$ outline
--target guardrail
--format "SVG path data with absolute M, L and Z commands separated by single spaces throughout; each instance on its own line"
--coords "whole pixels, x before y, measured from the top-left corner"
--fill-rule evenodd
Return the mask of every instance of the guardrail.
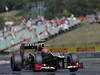
M 100 52 L 100 46 L 90 46 L 88 47 L 72 47 L 60 48 L 50 48 L 49 47 L 50 51 L 56 52 L 67 53 L 80 52 Z
M 73 53 L 77 54 L 80 58 L 100 58 L 100 46 L 92 46 L 88 47 L 73 47 L 59 48 L 49 48 L 51 52 L 58 53 L 62 53 L 60 54 L 64 53 L 65 55 L 69 53 Z

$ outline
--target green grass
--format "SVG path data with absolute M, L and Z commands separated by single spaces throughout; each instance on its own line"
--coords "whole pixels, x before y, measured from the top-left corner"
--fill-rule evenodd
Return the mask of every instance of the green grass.
M 54 48 L 60 48 L 69 47 L 73 47 L 88 46 L 93 46 L 100 45 L 100 24 L 85 24 L 81 26 L 76 29 L 69 32 L 63 33 L 65 34 L 60 35 L 57 37 L 53 39 L 46 42 L 46 44 L 49 46 L 47 47 Z
M 100 58 L 80 58 L 80 60 L 100 60 Z
M 22 11 L 20 10 L 15 10 L 11 11 L 2 13 L 0 13 L 0 16 L 4 17 L 7 16 L 14 16 Z

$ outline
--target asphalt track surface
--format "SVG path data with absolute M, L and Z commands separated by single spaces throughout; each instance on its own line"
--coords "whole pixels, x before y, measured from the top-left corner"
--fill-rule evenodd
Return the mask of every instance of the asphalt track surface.
M 27 70 L 23 70 L 20 72 L 12 72 L 10 68 L 9 57 L 5 56 L 0 56 L 0 75 L 100 75 L 100 60 L 82 60 L 80 61 L 84 63 L 84 68 L 82 69 L 80 69 L 76 72 L 70 72 L 66 69 L 67 70 L 63 69 L 58 70 L 55 72 L 39 72 L 27 71 L 29 70 L 25 71 Z

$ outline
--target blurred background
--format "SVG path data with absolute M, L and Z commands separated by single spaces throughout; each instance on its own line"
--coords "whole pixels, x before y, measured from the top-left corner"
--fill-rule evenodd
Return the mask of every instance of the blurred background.
M 12 50 L 16 50 L 19 48 L 18 45 L 20 46 L 20 43 L 24 42 L 27 40 L 31 40 L 31 42 L 35 42 L 43 40 L 46 40 L 47 47 L 50 48 L 62 48 L 71 47 L 90 46 L 98 46 L 100 43 L 100 2 L 99 0 L 15 0 L 17 1 L 11 0 L 0 0 L 0 49 L 1 51 L 4 50 L 11 48 L 13 46 Z M 99 51 L 99 50 L 100 49 L 96 50 Z

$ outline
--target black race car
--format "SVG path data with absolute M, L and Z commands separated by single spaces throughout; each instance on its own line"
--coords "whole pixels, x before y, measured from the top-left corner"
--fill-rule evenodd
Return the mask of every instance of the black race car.
M 13 53 L 11 57 L 11 69 L 14 71 L 21 71 L 22 69 L 26 69 L 27 71 L 27 69 L 35 71 L 56 71 L 58 69 L 69 69 L 69 71 L 74 72 L 78 70 L 78 69 L 83 67 L 83 64 L 79 62 L 79 59 L 77 55 L 69 53 L 69 54 L 66 55 L 68 56 L 58 54 L 56 53 L 50 52 L 48 49 L 44 48 L 44 44 L 42 43 L 36 43 L 32 44 L 25 43 L 21 44 L 20 48 L 20 52 L 18 53 Z

